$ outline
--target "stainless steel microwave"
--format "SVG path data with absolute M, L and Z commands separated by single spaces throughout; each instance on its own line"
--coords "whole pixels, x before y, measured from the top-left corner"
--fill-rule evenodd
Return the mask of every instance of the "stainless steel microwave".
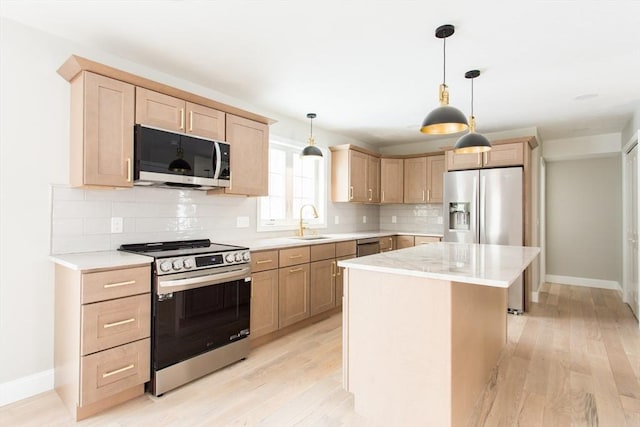
M 136 125 L 134 131 L 134 185 L 144 186 L 181 187 L 205 190 L 220 187 L 229 187 L 231 178 L 230 163 L 230 145 L 225 142 L 170 132 L 165 130 L 140 125 Z

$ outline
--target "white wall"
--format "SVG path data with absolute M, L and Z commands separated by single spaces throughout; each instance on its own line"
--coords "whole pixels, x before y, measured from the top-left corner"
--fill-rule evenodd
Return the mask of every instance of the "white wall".
M 154 233 L 153 224 L 161 228 L 167 218 L 142 221 L 140 228 L 136 228 L 137 214 L 124 215 L 127 234 L 117 236 L 106 233 L 106 217 L 125 204 L 148 201 L 151 212 L 160 205 L 177 209 L 185 201 L 178 196 L 190 193 L 172 189 L 162 194 L 152 188 L 105 192 L 68 189 L 69 151 L 69 84 L 55 71 L 73 53 L 102 63 L 278 120 L 271 128 L 271 134 L 303 142 L 308 138 L 308 124 L 301 111 L 301 122 L 281 117 L 267 110 L 128 61 L 110 54 L 34 30 L 1 17 L 0 26 L 0 89 L 1 97 L 0 120 L 0 235 L 0 403 L 17 399 L 15 390 L 44 391 L 52 387 L 53 344 L 53 266 L 49 259 L 52 229 L 54 248 L 58 252 L 115 248 L 121 239 L 134 239 L 148 233 Z M 214 238 L 224 232 L 219 225 L 211 225 L 216 211 L 226 211 L 221 222 L 227 226 L 225 236 L 252 237 L 252 232 L 244 229 L 237 233 L 232 219 L 241 214 L 256 219 L 256 200 L 245 198 L 214 198 L 201 204 L 207 213 L 202 224 L 181 230 L 160 230 L 160 236 L 189 235 Z M 378 207 L 329 204 L 329 231 L 378 229 Z M 349 143 L 367 146 L 360 142 L 314 127 L 314 135 L 319 146 Z M 340 226 L 331 225 L 334 215 L 340 215 Z M 192 197 L 197 205 L 204 195 L 200 193 Z M 367 224 L 362 224 L 362 215 L 368 216 Z M 56 221 L 52 228 L 52 205 Z

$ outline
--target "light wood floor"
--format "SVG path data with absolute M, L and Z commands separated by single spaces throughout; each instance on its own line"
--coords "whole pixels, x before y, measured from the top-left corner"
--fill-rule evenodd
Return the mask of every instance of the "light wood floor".
M 640 426 L 640 335 L 636 320 L 614 291 L 559 285 L 545 284 L 540 294 L 540 302 L 532 305 L 530 312 L 523 316 L 509 316 L 509 341 L 470 422 L 470 426 Z M 87 426 L 374 426 L 353 412 L 353 399 L 341 386 L 341 315 L 334 316 L 255 349 L 248 359 L 160 397 L 144 396 L 77 424 Z M 74 424 L 55 392 L 48 392 L 0 408 L 0 426 L 65 426 Z

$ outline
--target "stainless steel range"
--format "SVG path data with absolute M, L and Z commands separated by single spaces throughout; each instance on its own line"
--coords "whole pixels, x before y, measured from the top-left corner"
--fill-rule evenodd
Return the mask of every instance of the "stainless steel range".
M 251 282 L 250 253 L 248 248 L 213 243 L 207 240 L 197 240 L 121 245 L 120 250 L 155 257 L 152 269 L 152 291 L 151 378 L 148 391 L 157 396 L 186 383 L 244 358 L 248 355 L 249 347 L 248 340 L 250 319 Z

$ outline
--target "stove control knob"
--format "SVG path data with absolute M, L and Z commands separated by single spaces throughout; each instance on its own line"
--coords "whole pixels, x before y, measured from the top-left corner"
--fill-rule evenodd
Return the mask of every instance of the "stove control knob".
M 225 258 L 226 262 L 230 263 L 234 262 L 234 254 L 232 253 L 227 253 L 225 256 Z
M 250 255 L 249 251 L 245 251 L 242 255 L 243 261 L 248 262 L 250 261 Z
M 237 262 L 241 262 L 242 260 L 242 254 L 238 252 L 236 253 L 235 254 L 235 261 Z
M 184 260 L 184 268 L 189 269 L 193 268 L 195 265 L 194 259 L 192 258 L 188 258 Z
M 177 259 L 179 260 L 174 260 L 172 265 L 174 270 L 179 270 L 183 268 L 183 263 L 181 259 Z
M 160 263 L 159 267 L 162 272 L 167 272 L 171 270 L 171 262 L 167 261 L 163 261 L 165 262 Z

